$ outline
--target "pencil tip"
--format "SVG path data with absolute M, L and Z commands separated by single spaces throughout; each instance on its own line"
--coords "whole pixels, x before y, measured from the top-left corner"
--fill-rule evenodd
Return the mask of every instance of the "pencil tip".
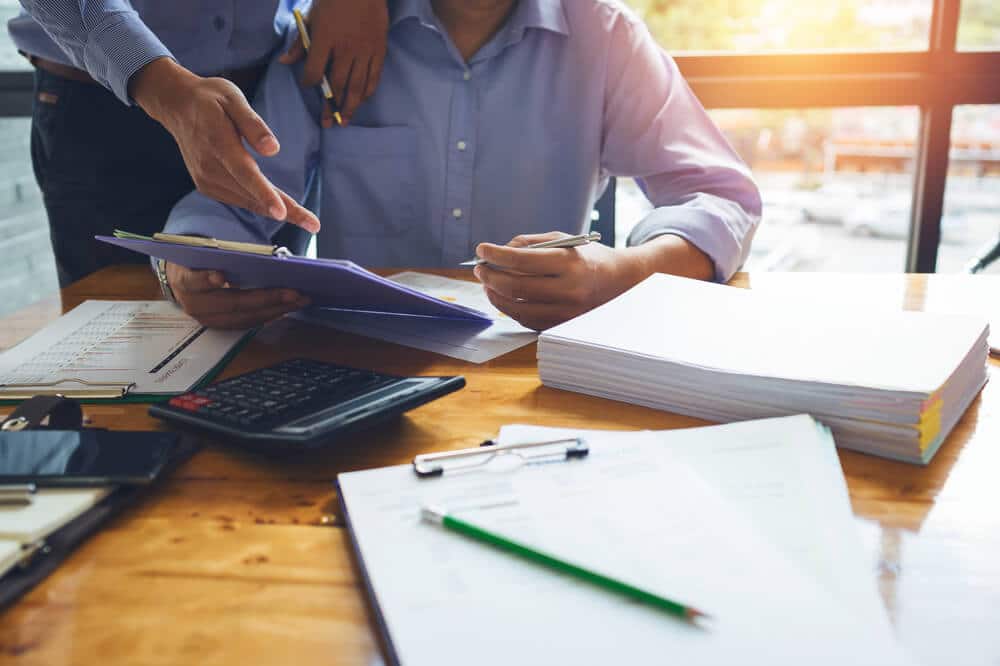
M 710 620 L 712 616 L 706 613 L 694 608 L 685 608 L 685 615 L 688 620 L 692 621 L 696 621 L 702 619 Z
M 342 127 L 344 125 L 342 115 L 338 112 L 334 112 L 334 117 L 338 125 Z

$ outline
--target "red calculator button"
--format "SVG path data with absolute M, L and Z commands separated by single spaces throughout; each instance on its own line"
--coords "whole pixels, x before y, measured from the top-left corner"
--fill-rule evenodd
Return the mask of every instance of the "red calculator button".
M 197 411 L 198 407 L 190 398 L 190 396 L 185 395 L 181 396 L 178 396 L 171 399 L 168 404 L 172 406 L 190 411 Z

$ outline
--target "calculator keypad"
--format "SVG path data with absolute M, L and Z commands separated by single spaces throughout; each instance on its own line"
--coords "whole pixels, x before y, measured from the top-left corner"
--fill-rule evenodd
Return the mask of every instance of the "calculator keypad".
M 398 381 L 397 377 L 306 359 L 296 359 L 248 373 L 172 399 L 167 403 L 173 407 L 194 414 L 205 420 L 246 430 L 264 431 L 327 407 L 373 391 Z

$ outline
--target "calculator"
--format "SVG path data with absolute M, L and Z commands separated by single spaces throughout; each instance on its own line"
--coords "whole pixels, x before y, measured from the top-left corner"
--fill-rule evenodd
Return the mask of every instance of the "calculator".
M 154 417 L 232 438 L 250 447 L 275 452 L 290 452 L 324 446 L 360 429 L 399 415 L 411 409 L 462 388 L 465 384 L 464 377 L 401 377 L 303 358 L 298 358 L 246 373 L 173 398 L 167 403 L 153 405 L 148 412 Z

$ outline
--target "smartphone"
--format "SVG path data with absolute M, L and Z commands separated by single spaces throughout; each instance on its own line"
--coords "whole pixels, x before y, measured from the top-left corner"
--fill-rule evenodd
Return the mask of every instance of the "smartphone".
M 91 430 L 70 431 L 27 430 L 16 432 L 0 432 L 0 484 L 34 483 L 40 486 L 85 486 L 119 484 L 141 485 L 151 483 L 172 459 L 179 446 L 180 437 L 174 433 Z

